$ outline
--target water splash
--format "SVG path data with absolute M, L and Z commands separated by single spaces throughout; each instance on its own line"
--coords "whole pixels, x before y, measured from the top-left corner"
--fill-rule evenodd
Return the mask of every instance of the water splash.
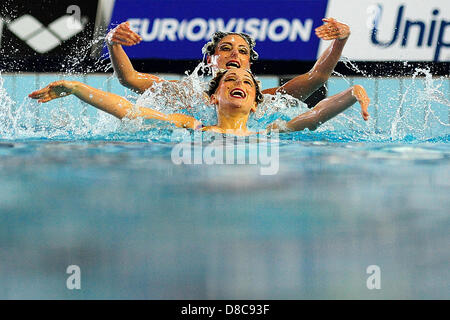
M 164 113 L 172 113 L 181 112 L 193 116 L 206 125 L 211 125 L 217 123 L 216 111 L 213 105 L 209 105 L 208 98 L 205 93 L 207 89 L 208 85 L 209 76 L 205 76 L 205 69 L 211 70 L 211 64 L 206 64 L 202 61 L 191 74 L 187 73 L 181 81 L 174 82 L 164 81 L 155 84 L 137 99 L 136 105 L 151 108 Z M 278 93 L 275 95 L 265 95 L 264 100 L 258 107 L 257 112 L 249 117 L 248 126 L 251 130 L 264 130 L 268 124 L 278 119 L 288 120 L 304 112 L 308 111 L 307 105 L 289 95 Z
M 380 127 L 372 117 L 367 124 L 361 118 L 357 105 L 324 124 L 313 132 L 306 130 L 302 132 L 282 134 L 283 140 L 371 141 L 449 141 L 448 109 L 450 105 L 448 98 L 444 93 L 449 80 L 433 78 L 431 73 L 424 69 L 418 69 L 409 81 L 399 98 L 396 93 L 384 92 L 391 114 L 385 127 Z M 34 139 L 79 140 L 97 139 L 102 140 L 145 141 L 176 142 L 190 133 L 186 130 L 174 128 L 169 124 L 160 121 L 138 119 L 120 121 L 109 115 L 85 104 L 81 109 L 73 106 L 74 101 L 68 98 L 60 99 L 58 107 L 48 110 L 46 104 L 37 106 L 35 102 L 27 99 L 20 103 L 11 99 L 4 88 L 4 81 L 0 74 L 0 140 Z M 215 123 L 217 119 L 214 107 L 208 104 L 204 94 L 209 78 L 202 72 L 207 65 L 201 62 L 193 72 L 188 74 L 179 82 L 161 81 L 136 99 L 136 105 L 152 108 L 165 113 L 181 112 L 194 116 L 206 125 Z M 265 128 L 270 123 L 278 119 L 287 120 L 309 110 L 304 103 L 288 95 L 278 93 L 274 95 L 265 95 L 263 103 L 259 105 L 257 112 L 250 117 L 248 124 L 249 129 L 257 131 Z M 442 108 L 448 111 L 443 117 Z M 383 107 L 379 101 L 378 110 Z
M 435 139 L 447 141 L 450 133 L 449 127 L 450 117 L 450 102 L 445 94 L 449 89 L 444 87 L 448 84 L 448 78 L 434 78 L 429 69 L 416 68 L 411 78 L 393 78 L 389 76 L 377 79 L 372 77 L 346 57 L 341 57 L 340 61 L 349 69 L 367 78 L 371 78 L 375 81 L 381 81 L 386 78 L 399 80 L 402 84 L 410 82 L 410 85 L 406 84 L 401 93 L 391 92 L 378 92 L 386 98 L 372 106 L 372 110 L 390 111 L 388 115 L 381 115 L 389 117 L 387 123 L 381 125 L 371 120 L 365 124 L 353 116 L 348 116 L 349 112 L 345 112 L 324 125 L 318 130 L 334 130 L 346 123 L 352 127 L 352 132 L 345 133 L 341 138 L 345 139 L 356 131 L 361 139 L 367 139 L 371 141 L 426 141 Z M 333 73 L 349 84 L 354 84 L 345 76 L 335 71 Z M 408 61 L 404 61 L 403 66 L 409 67 Z M 388 107 L 382 104 L 388 101 Z
M 414 74 L 410 85 L 406 85 L 392 123 L 390 130 L 390 137 L 395 140 L 403 139 L 410 134 L 421 139 L 424 139 L 433 137 L 433 129 L 439 132 L 450 133 L 450 124 L 438 116 L 435 111 L 433 103 L 437 103 L 448 110 L 450 106 L 450 101 L 446 99 L 443 93 L 444 78 L 434 79 L 428 69 L 417 68 Z M 418 79 L 419 74 L 426 76 L 423 82 L 424 87 L 422 89 Z M 422 116 L 417 116 L 419 114 Z
M 342 57 L 338 60 L 341 62 L 349 69 L 354 71 L 368 78 L 372 77 L 368 74 L 363 70 L 362 70 L 354 63 L 347 57 L 344 56 L 340 56 Z M 332 72 L 336 72 L 336 73 L 338 72 L 334 71 Z M 345 78 L 343 75 L 341 76 Z
M 185 77 L 179 81 L 174 82 L 170 81 L 163 81 L 156 83 L 149 89 L 144 92 L 136 101 L 136 105 L 151 108 L 164 113 L 172 113 L 179 112 L 194 116 L 199 120 L 205 123 L 210 121 L 214 121 L 215 111 L 211 105 L 208 105 L 208 100 L 205 96 L 205 92 L 208 84 L 205 78 L 203 70 L 209 66 L 202 62 L 196 67 L 192 73 L 186 73 Z
M 4 81 L 0 73 L 0 137 L 4 137 L 8 138 L 12 135 L 14 135 L 14 129 L 16 126 L 15 118 L 12 113 L 13 107 L 15 103 L 8 95 L 4 87 Z

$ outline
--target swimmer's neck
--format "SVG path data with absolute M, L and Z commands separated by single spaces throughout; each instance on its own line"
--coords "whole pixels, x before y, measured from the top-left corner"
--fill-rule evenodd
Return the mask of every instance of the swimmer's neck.
M 241 119 L 238 121 L 234 121 L 229 118 L 220 117 L 219 115 L 218 124 L 211 126 L 204 127 L 204 131 L 212 131 L 214 132 L 228 134 L 240 136 L 246 136 L 251 135 L 256 133 L 249 131 L 247 127 L 247 123 L 246 119 Z
M 249 133 L 247 127 L 248 113 L 247 115 L 237 114 L 235 115 L 231 114 L 224 114 L 220 112 L 217 112 L 218 123 L 213 127 L 215 127 L 224 131 L 229 131 L 245 133 Z
M 221 110 L 217 110 L 218 123 L 215 125 L 203 127 L 202 131 L 210 131 L 214 132 L 234 135 L 239 136 L 247 136 L 257 134 L 256 132 L 249 131 L 247 127 L 247 121 L 250 114 L 244 114 L 243 112 L 235 110 L 232 112 L 225 112 Z

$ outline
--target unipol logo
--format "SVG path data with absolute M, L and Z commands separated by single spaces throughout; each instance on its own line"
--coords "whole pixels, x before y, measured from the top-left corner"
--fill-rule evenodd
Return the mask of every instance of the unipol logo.
M 392 34 L 389 38 L 381 38 L 379 35 L 381 28 L 385 28 L 391 24 L 382 21 L 383 17 L 383 6 L 380 4 L 371 6 L 367 10 L 368 16 L 367 25 L 371 29 L 371 41 L 374 45 L 386 48 L 399 44 L 401 48 L 421 48 L 425 47 L 434 48 L 434 54 L 433 61 L 445 60 L 440 56 L 442 48 L 449 48 L 450 44 L 448 30 L 450 26 L 450 22 L 440 15 L 440 9 L 434 8 L 431 12 L 431 16 L 427 17 L 423 11 L 423 18 L 409 18 L 405 12 L 407 7 L 404 5 L 399 6 L 397 12 L 394 26 Z
M 42 54 L 50 51 L 62 44 L 62 42 L 67 40 L 79 33 L 84 29 L 84 25 L 78 18 L 68 15 L 62 16 L 54 21 L 46 27 L 33 16 L 26 14 L 11 22 L 7 26 L 10 31 L 21 40 L 25 42 L 35 51 Z

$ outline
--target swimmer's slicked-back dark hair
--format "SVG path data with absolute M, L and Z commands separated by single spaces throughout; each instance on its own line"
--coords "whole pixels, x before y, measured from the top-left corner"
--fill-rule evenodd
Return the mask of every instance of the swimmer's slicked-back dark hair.
M 226 73 L 230 71 L 233 71 L 235 69 L 223 69 L 219 71 L 218 71 L 216 75 L 209 83 L 208 89 L 206 92 L 210 98 L 213 94 L 214 94 L 219 86 L 221 80 Z M 256 93 L 255 98 L 256 103 L 258 104 L 264 101 L 264 97 L 261 91 L 260 81 L 258 81 L 250 70 L 246 70 L 251 76 L 255 85 Z
M 225 37 L 229 35 L 237 35 L 241 37 L 246 41 L 249 46 L 250 50 L 250 61 L 253 62 L 259 58 L 259 54 L 254 50 L 256 43 L 254 39 L 249 35 L 245 33 L 230 32 L 216 31 L 212 36 L 211 41 L 205 44 L 202 49 L 202 53 L 209 56 L 213 56 L 217 47 L 218 43 Z

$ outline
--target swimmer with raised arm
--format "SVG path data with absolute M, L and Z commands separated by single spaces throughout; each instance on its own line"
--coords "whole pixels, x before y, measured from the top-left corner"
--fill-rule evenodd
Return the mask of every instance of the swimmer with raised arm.
M 339 60 L 350 33 L 350 27 L 332 18 L 322 19 L 326 23 L 315 30 L 316 35 L 323 40 L 334 40 L 331 44 L 323 53 L 309 72 L 298 76 L 289 81 L 282 86 L 263 90 L 263 94 L 273 94 L 277 92 L 286 93 L 303 101 L 324 84 L 329 78 Z M 128 22 L 124 22 L 108 33 L 107 38 L 107 44 L 114 70 L 121 84 L 141 94 L 156 82 L 164 81 L 153 75 L 137 72 L 132 65 L 122 46 L 132 46 L 141 42 L 142 38 L 130 28 Z M 207 62 L 215 65 L 217 69 L 243 68 L 250 69 L 251 63 L 258 59 L 258 54 L 254 51 L 255 41 L 249 36 L 242 33 L 234 33 L 216 32 L 210 42 L 206 44 L 203 50 L 207 55 Z
M 216 125 L 206 127 L 193 117 L 181 114 L 166 114 L 147 108 L 136 106 L 127 100 L 114 94 L 98 90 L 76 81 L 57 81 L 40 90 L 33 92 L 28 96 L 43 103 L 72 94 L 89 104 L 113 115 L 120 119 L 125 118 L 138 118 L 155 119 L 169 122 L 179 127 L 245 136 L 257 133 L 250 132 L 247 127 L 247 121 L 251 112 L 255 112 L 258 105 L 264 99 L 258 82 L 250 71 L 240 68 L 219 71 L 215 77 L 210 81 L 207 93 L 211 104 L 215 105 L 218 121 Z M 277 129 L 281 131 L 300 131 L 306 129 L 315 130 L 318 126 L 332 118 L 358 101 L 361 106 L 361 112 L 365 121 L 369 116 L 367 109 L 370 101 L 363 87 L 356 85 L 344 91 L 321 101 L 311 110 L 296 117 L 281 127 L 275 123 L 268 126 L 268 130 Z

